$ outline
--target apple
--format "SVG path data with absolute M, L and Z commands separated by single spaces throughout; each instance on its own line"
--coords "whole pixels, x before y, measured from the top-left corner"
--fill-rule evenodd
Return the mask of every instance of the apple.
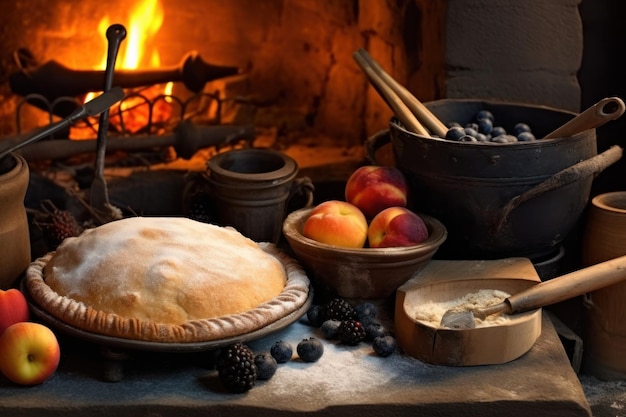
M 49 328 L 42 324 L 31 322 L 18 322 L 8 327 L 0 337 L 0 372 L 12 382 L 23 385 L 37 385 L 48 379 L 57 369 L 60 359 L 60 349 L 57 338 Z
M 328 200 L 317 205 L 311 211 L 303 226 L 303 235 L 318 242 L 345 248 L 363 248 L 367 238 L 368 223 L 363 213 L 355 206 L 347 202 L 338 200 Z
M 404 175 L 398 168 L 391 166 L 382 166 L 369 165 L 361 167 L 354 171 L 348 179 L 345 188 L 345 200 L 350 203 L 356 206 L 363 212 L 367 219 L 371 219 L 381 211 L 390 207 L 404 207 L 407 205 L 408 185 L 407 179 Z
M 29 310 L 27 302 L 22 292 L 14 288 L 12 288 L 5 291 L 0 289 L 0 335 L 12 324 L 29 320 Z
M 412 211 L 404 207 L 392 207 L 383 210 L 373 218 L 369 225 L 368 232 L 368 238 L 369 246 L 373 248 L 396 247 L 404 247 L 417 245 L 427 239 L 429 235 L 428 229 L 425 223 L 421 217 Z

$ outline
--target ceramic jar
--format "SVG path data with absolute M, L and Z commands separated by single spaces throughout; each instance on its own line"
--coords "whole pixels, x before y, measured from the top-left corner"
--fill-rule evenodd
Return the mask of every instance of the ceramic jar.
M 584 347 L 583 366 L 584 371 L 601 379 L 609 380 L 626 378 L 626 316 L 626 280 L 586 295 L 584 301 L 584 318 L 583 343 Z M 583 238 L 582 259 L 584 267 L 618 257 L 626 254 L 626 191 L 619 191 L 599 195 L 593 198 L 587 214 L 587 221 Z
M 31 260 L 29 228 L 24 202 L 25 197 L 29 182 L 29 169 L 26 161 L 20 155 L 12 154 L 8 157 L 14 158 L 15 166 L 7 172 L 0 174 L 0 289 L 10 288 L 29 265 Z

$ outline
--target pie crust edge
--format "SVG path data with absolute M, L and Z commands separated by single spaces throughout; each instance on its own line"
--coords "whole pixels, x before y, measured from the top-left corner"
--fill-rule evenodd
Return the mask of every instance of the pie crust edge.
M 53 251 L 33 261 L 28 268 L 25 275 L 25 284 L 29 294 L 40 307 L 56 319 L 84 331 L 114 337 L 139 341 L 177 343 L 188 343 L 209 342 L 244 335 L 269 325 L 300 309 L 308 300 L 310 288 L 310 281 L 299 263 L 271 243 L 261 242 L 258 247 L 278 259 L 285 269 L 287 280 L 283 291 L 272 299 L 246 312 L 199 320 L 191 320 L 179 325 L 159 323 L 153 321 L 122 317 L 116 314 L 99 311 L 82 303 L 65 296 L 61 296 L 46 284 L 43 273 L 44 267 L 53 256 Z

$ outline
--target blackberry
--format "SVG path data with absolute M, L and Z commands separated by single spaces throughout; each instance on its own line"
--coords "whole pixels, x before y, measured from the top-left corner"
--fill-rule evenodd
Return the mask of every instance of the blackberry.
M 297 352 L 300 358 L 305 362 L 315 362 L 320 359 L 323 354 L 324 350 L 323 344 L 317 339 L 312 337 L 307 339 L 303 339 L 297 346 Z
M 326 320 L 323 324 L 322 323 L 321 330 L 325 338 L 330 340 L 334 339 L 338 337 L 338 329 L 341 323 L 340 321 L 331 319 L 332 320 Z
M 293 354 L 293 350 L 292 346 L 288 343 L 283 341 L 276 341 L 270 349 L 270 353 L 275 359 L 279 363 L 285 363 L 290 360 Z
M 351 319 L 342 321 L 338 329 L 338 336 L 341 342 L 350 345 L 356 345 L 365 340 L 366 332 L 362 325 L 359 321 Z
M 386 357 L 391 355 L 395 351 L 397 347 L 397 342 L 395 338 L 388 335 L 389 336 L 378 337 L 373 341 L 372 345 L 374 352 L 378 355 L 382 357 Z
M 328 303 L 325 308 L 325 319 L 328 320 L 332 319 L 341 321 L 355 319 L 355 313 L 354 309 L 350 303 L 346 300 L 342 298 L 335 298 Z
M 220 379 L 225 387 L 231 392 L 236 393 L 242 393 L 247 391 L 253 387 L 257 379 L 257 369 L 253 352 L 244 344 L 239 342 L 227 347 L 220 352 L 217 363 L 217 368 Z
M 311 325 L 315 327 L 319 327 L 323 323 L 325 316 L 324 307 L 320 305 L 312 305 L 307 311 L 306 315 L 308 320 Z
M 277 369 L 277 361 L 271 354 L 266 352 L 267 353 L 262 353 L 255 356 L 254 360 L 257 370 L 257 380 L 269 380 L 275 373 Z

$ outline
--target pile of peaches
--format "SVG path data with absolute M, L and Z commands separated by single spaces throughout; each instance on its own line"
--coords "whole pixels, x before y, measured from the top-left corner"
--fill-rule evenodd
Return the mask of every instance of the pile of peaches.
M 375 248 L 404 247 L 417 245 L 427 239 L 429 234 L 426 224 L 419 215 L 407 208 L 408 194 L 408 180 L 397 167 L 368 165 L 359 168 L 352 173 L 345 186 L 345 200 L 331 200 L 323 202 L 314 207 L 303 225 L 303 236 L 318 242 L 339 247 L 356 249 L 366 247 Z
M 54 374 L 60 361 L 60 348 L 57 338 L 49 328 L 42 324 L 31 321 L 27 302 L 22 292 L 15 288 L 0 291 L 0 371 L 8 380 L 21 385 L 36 385 L 42 383 Z

